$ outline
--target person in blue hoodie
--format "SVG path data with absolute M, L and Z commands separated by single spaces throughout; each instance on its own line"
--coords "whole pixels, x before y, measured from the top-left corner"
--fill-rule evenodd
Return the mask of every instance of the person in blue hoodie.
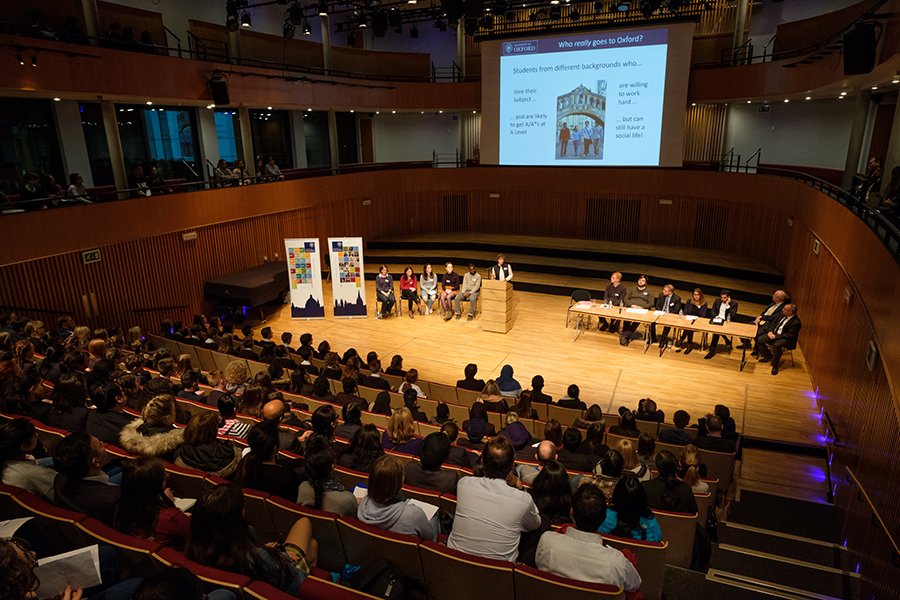
M 368 480 L 368 496 L 363 499 L 358 507 L 357 516 L 364 523 L 401 534 L 414 535 L 427 540 L 437 541 L 437 514 L 431 521 L 419 506 L 407 502 L 400 493 L 404 478 L 403 464 L 395 456 L 383 455 L 372 463 Z
M 522 390 L 522 388 L 518 381 L 513 378 L 513 368 L 509 365 L 504 365 L 501 370 L 501 375 L 496 380 L 496 382 L 499 387 L 501 395 L 508 397 L 518 397 Z

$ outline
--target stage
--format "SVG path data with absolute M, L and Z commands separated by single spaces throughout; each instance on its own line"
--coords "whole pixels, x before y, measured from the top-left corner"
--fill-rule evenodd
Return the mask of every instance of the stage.
M 723 350 L 711 360 L 703 360 L 704 352 L 696 348 L 688 357 L 670 348 L 661 358 L 655 345 L 645 354 L 643 342 L 636 341 L 627 347 L 620 346 L 618 336 L 593 330 L 576 337 L 574 326 L 565 328 L 568 297 L 516 291 L 514 325 L 507 335 L 482 331 L 480 318 L 445 321 L 436 313 L 411 319 L 406 314 L 379 320 L 374 319 L 374 282 L 366 281 L 369 318 L 334 318 L 328 309 L 324 320 L 292 320 L 287 305 L 268 318 L 277 340 L 283 330 L 293 332 L 296 347 L 300 333 L 311 332 L 316 345 L 325 338 L 338 353 L 354 346 L 362 356 L 374 349 L 386 369 L 394 353 L 404 356 L 404 368 L 417 368 L 421 378 L 451 385 L 463 377 L 463 367 L 471 361 L 479 365 L 478 377 L 486 380 L 497 376 L 505 363 L 513 366 L 516 378 L 527 390 L 532 376 L 540 373 L 546 381 L 545 392 L 555 399 L 564 396 L 568 384 L 578 384 L 583 402 L 599 404 L 605 413 L 624 405 L 633 409 L 641 397 L 652 397 L 670 420 L 676 409 L 685 409 L 695 420 L 719 403 L 727 404 L 740 432 L 747 438 L 811 447 L 822 447 L 820 422 L 810 378 L 805 368 L 801 347 L 794 351 L 794 367 L 785 354 L 780 374 L 772 377 L 769 364 L 759 365 L 751 356 L 743 372 L 739 371 L 740 350 L 735 348 L 730 355 Z M 824 460 L 805 456 L 756 450 L 745 452 L 742 475 L 765 485 L 781 478 L 788 492 L 806 498 L 823 498 Z M 331 306 L 330 287 L 325 285 L 325 306 Z M 808 484 L 811 493 L 797 491 Z

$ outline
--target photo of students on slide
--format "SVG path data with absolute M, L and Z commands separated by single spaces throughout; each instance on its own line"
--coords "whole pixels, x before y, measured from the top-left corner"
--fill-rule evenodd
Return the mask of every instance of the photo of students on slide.
M 556 159 L 602 159 L 605 124 L 606 120 L 606 81 L 598 79 L 595 92 L 584 85 L 580 85 L 571 91 L 557 98 L 556 128 L 558 132 L 557 138 Z

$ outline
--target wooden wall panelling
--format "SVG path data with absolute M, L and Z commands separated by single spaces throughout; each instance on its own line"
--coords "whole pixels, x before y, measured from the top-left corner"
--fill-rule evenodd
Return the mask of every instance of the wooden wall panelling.
M 166 36 L 161 13 L 98 0 L 97 7 L 100 24 L 101 35 L 105 36 L 112 22 L 118 23 L 122 28 L 133 28 L 135 42 L 139 41 L 142 31 L 150 31 L 154 44 L 166 46 Z
M 722 158 L 728 110 L 726 104 L 701 104 L 688 107 L 685 114 L 686 123 L 685 127 L 684 150 L 683 161 L 709 162 L 718 161 Z

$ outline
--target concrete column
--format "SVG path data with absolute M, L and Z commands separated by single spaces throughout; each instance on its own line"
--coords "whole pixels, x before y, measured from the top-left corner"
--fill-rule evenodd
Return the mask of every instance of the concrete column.
M 460 77 L 465 79 L 466 73 L 466 48 L 465 29 L 462 20 L 457 27 L 456 36 L 456 61 L 460 71 Z
M 231 64 L 240 64 L 240 27 L 236 32 L 226 31 L 226 42 L 228 54 Z
M 898 95 L 894 118 L 891 129 L 891 134 L 889 144 L 883 165 L 884 165 L 881 189 L 880 192 L 885 192 L 890 184 L 891 175 L 892 171 L 895 167 L 900 166 L 900 95 Z
M 117 189 L 127 189 L 128 177 L 122 145 L 117 122 L 117 115 L 114 102 L 104 100 L 100 102 L 105 132 L 109 149 L 111 165 L 113 173 L 115 185 Z M 120 197 L 127 197 L 127 194 L 120 194 Z
M 82 126 L 78 102 L 70 99 L 52 103 L 57 126 L 57 131 L 64 168 L 63 178 L 58 183 L 65 189 L 69 184 L 68 177 L 69 173 L 79 173 L 83 177 L 85 187 L 94 187 L 86 143 Z
M 327 114 L 330 160 L 332 169 L 337 169 L 339 166 L 339 149 L 336 119 L 336 112 L 333 110 L 329 110 Z
M 303 111 L 295 110 L 290 111 L 291 121 L 292 149 L 294 158 L 293 163 L 294 168 L 304 168 L 308 167 L 305 138 L 305 125 L 303 115 Z
M 845 189 L 850 189 L 853 178 L 858 169 L 863 141 L 866 131 L 866 125 L 869 112 L 871 96 L 871 92 L 867 90 L 860 92 L 857 97 L 854 111 L 854 115 L 843 175 L 842 180 L 842 187 Z
M 745 35 L 745 30 L 747 26 L 747 18 L 749 6 L 749 0 L 738 0 L 737 4 L 735 20 L 735 27 L 733 41 L 733 47 L 736 48 L 740 47 L 746 40 Z
M 216 164 L 219 158 L 219 151 L 218 140 L 215 123 L 214 110 L 202 108 L 198 110 L 198 135 L 200 146 L 200 159 L 197 169 L 198 174 L 206 180 L 205 174 L 214 170 Z M 209 168 L 209 164 L 205 161 L 209 161 L 213 166 Z
M 320 18 L 322 44 L 323 60 L 323 66 L 326 74 L 329 73 L 332 67 L 332 49 L 330 35 L 330 19 L 328 15 L 322 15 Z
M 242 154 L 245 166 L 252 177 L 260 175 L 255 171 L 256 163 L 252 142 L 252 134 L 250 124 L 250 116 L 248 107 L 240 107 L 238 111 L 241 139 Z
M 104 32 L 101 31 L 99 17 L 99 12 L 97 6 L 96 0 L 82 0 L 82 6 L 85 19 L 85 31 L 88 36 L 94 37 L 98 37 L 102 36 Z M 96 44 L 96 40 L 92 40 L 92 44 Z

